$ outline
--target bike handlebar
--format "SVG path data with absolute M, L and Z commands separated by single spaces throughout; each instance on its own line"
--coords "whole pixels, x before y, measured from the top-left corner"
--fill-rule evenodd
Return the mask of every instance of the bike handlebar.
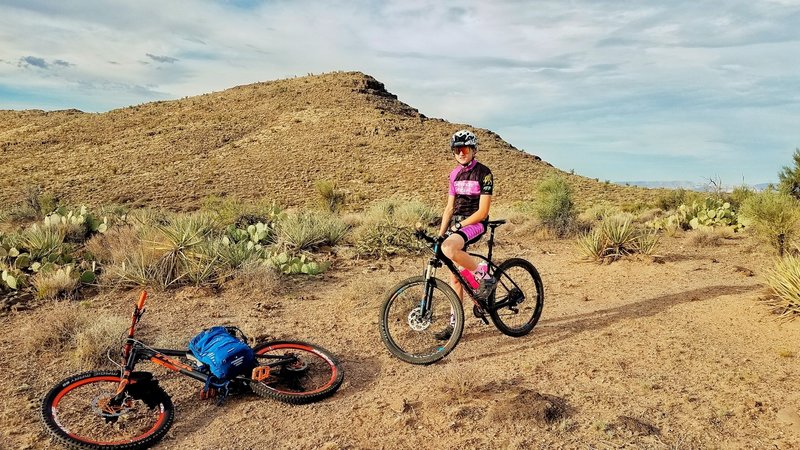
M 415 235 L 418 238 L 427 242 L 432 246 L 439 245 L 450 235 L 449 231 L 443 236 L 435 237 L 429 235 L 422 230 L 416 230 Z

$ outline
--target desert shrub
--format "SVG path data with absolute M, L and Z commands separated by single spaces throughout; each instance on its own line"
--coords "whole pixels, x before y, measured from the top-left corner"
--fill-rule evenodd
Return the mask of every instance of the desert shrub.
M 144 286 L 155 284 L 157 277 L 154 269 L 154 265 L 158 258 L 152 250 L 139 247 L 136 251 L 126 255 L 125 259 L 110 267 L 101 278 L 101 282 L 122 287 L 131 287 Z
M 572 230 L 575 218 L 574 204 L 572 198 L 572 190 L 563 177 L 556 175 L 551 175 L 542 181 L 537 188 L 537 198 L 535 204 L 535 214 L 542 224 L 546 226 L 555 232 L 557 236 L 562 237 L 567 236 Z
M 588 208 L 578 216 L 579 219 L 588 222 L 601 222 L 607 218 L 621 213 L 622 211 L 619 207 L 604 203 L 599 203 Z
M 56 269 L 48 270 L 43 270 L 32 277 L 31 284 L 35 287 L 37 298 L 48 299 L 54 299 L 58 297 L 68 297 L 78 288 L 79 282 L 79 276 L 70 264 Z
M 280 273 L 276 268 L 257 260 L 252 260 L 243 264 L 237 269 L 233 278 L 230 283 L 231 289 L 240 289 L 251 294 L 256 293 L 260 296 L 268 298 L 284 294 L 286 291 L 282 285 L 282 277 Z
M 362 224 L 353 231 L 352 241 L 357 253 L 361 255 L 382 257 L 405 252 L 417 252 L 424 248 L 424 244 L 414 235 L 417 224 L 429 225 L 433 220 L 435 215 L 432 209 L 418 201 L 405 202 L 401 200 L 391 199 L 373 204 L 365 213 Z
M 757 194 L 757 192 L 746 185 L 742 185 L 733 189 L 733 190 L 727 197 L 733 208 L 738 211 L 743 203 L 748 199 L 753 196 Z
M 751 221 L 750 225 L 758 238 L 767 243 L 778 251 L 779 255 L 783 254 L 788 245 L 796 239 L 800 222 L 800 207 L 797 200 L 787 194 L 771 191 L 766 191 L 749 197 L 742 206 L 741 214 Z
M 579 251 L 586 259 L 602 262 L 616 260 L 624 256 L 636 253 L 647 254 L 653 254 L 658 244 L 659 238 L 656 230 L 640 229 L 635 228 L 633 224 L 633 215 L 626 213 L 622 213 L 607 218 L 597 227 L 579 236 L 576 243 Z
M 778 309 L 782 316 L 789 317 L 797 317 L 800 313 L 800 259 L 792 254 L 788 254 L 776 262 L 775 268 L 767 271 L 766 278 L 768 284 L 775 295 L 775 297 L 768 299 L 767 302 Z
M 246 203 L 237 199 L 231 199 L 214 196 L 209 196 L 202 200 L 201 212 L 208 214 L 214 221 L 215 227 L 220 228 L 232 224 L 243 228 L 255 223 L 260 222 L 271 225 L 282 217 L 282 209 L 273 201 L 264 200 L 252 203 Z
M 327 181 L 318 181 L 315 185 L 318 195 L 318 205 L 324 210 L 332 213 L 336 213 L 340 211 L 344 205 L 346 196 L 345 191 L 339 188 L 335 182 Z
M 74 337 L 74 348 L 72 355 L 81 368 L 94 368 L 107 361 L 107 355 L 109 351 L 117 350 L 121 343 L 122 336 L 130 324 L 130 320 L 119 316 L 99 315 L 94 317 L 78 330 Z
M 656 207 L 666 211 L 677 209 L 682 204 L 690 203 L 688 198 L 690 194 L 684 189 L 680 188 L 673 190 L 669 190 L 665 192 L 661 192 L 656 199 Z
M 779 174 L 779 190 L 784 193 L 791 196 L 796 199 L 800 199 L 800 149 L 796 149 L 793 155 L 793 166 L 784 166 Z
M 34 213 L 36 219 L 40 218 L 56 209 L 59 205 L 60 201 L 58 197 L 52 193 L 43 191 L 41 187 L 37 186 L 32 186 L 27 189 L 24 197 L 23 206 Z
M 279 246 L 293 251 L 308 250 L 324 245 L 337 245 L 348 232 L 349 228 L 339 217 L 328 213 L 322 213 L 314 211 L 303 211 L 289 215 L 277 224 L 277 242 Z

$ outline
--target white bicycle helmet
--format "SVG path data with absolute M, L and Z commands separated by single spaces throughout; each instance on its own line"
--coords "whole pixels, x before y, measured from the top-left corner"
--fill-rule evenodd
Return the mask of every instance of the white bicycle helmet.
M 464 129 L 456 132 L 451 138 L 451 149 L 459 146 L 469 146 L 477 149 L 478 140 L 475 134 L 468 130 Z

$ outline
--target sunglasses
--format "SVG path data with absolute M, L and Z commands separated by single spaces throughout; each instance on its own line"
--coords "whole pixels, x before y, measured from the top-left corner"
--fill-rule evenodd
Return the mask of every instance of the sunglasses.
M 457 155 L 462 154 L 460 155 L 465 155 L 469 153 L 472 149 L 471 147 L 465 146 L 462 146 L 458 147 L 454 147 L 453 149 L 453 153 Z

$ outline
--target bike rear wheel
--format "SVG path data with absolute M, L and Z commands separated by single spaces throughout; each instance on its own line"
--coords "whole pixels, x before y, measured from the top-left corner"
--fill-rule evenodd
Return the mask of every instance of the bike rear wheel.
M 389 290 L 383 303 L 379 320 L 381 338 L 388 349 L 393 355 L 406 362 L 414 364 L 430 364 L 443 358 L 456 347 L 463 331 L 464 315 L 460 300 L 452 288 L 443 281 L 436 278 L 430 280 L 430 286 L 423 275 L 404 280 Z M 423 315 L 421 305 L 426 296 L 426 287 L 430 290 L 431 298 L 429 311 Z M 450 336 L 445 338 L 443 334 L 449 326 L 453 326 Z
M 148 373 L 147 380 L 133 382 L 126 390 L 125 399 L 117 407 L 110 402 L 121 380 L 119 371 L 91 371 L 72 376 L 60 382 L 48 392 L 43 401 L 40 413 L 47 431 L 62 444 L 73 449 L 102 449 L 125 450 L 149 448 L 164 437 L 172 424 L 174 413 L 173 405 L 167 393 L 162 390 Z M 148 384 L 143 389 L 133 388 L 139 382 Z
M 273 341 L 257 344 L 254 349 L 259 364 L 263 365 L 281 360 L 268 356 L 285 357 L 293 357 L 292 363 L 279 364 L 270 368 L 269 377 L 262 381 L 250 380 L 251 390 L 258 395 L 293 404 L 302 404 L 320 400 L 333 394 L 342 384 L 344 373 L 337 359 L 329 352 L 323 348 L 313 344 L 299 341 Z
M 528 261 L 518 258 L 512 258 L 500 264 L 494 274 L 497 281 L 497 286 L 493 295 L 488 299 L 489 313 L 496 327 L 504 334 L 514 337 L 524 336 L 531 332 L 537 323 L 541 315 L 544 302 L 544 291 L 542 281 L 535 267 Z

